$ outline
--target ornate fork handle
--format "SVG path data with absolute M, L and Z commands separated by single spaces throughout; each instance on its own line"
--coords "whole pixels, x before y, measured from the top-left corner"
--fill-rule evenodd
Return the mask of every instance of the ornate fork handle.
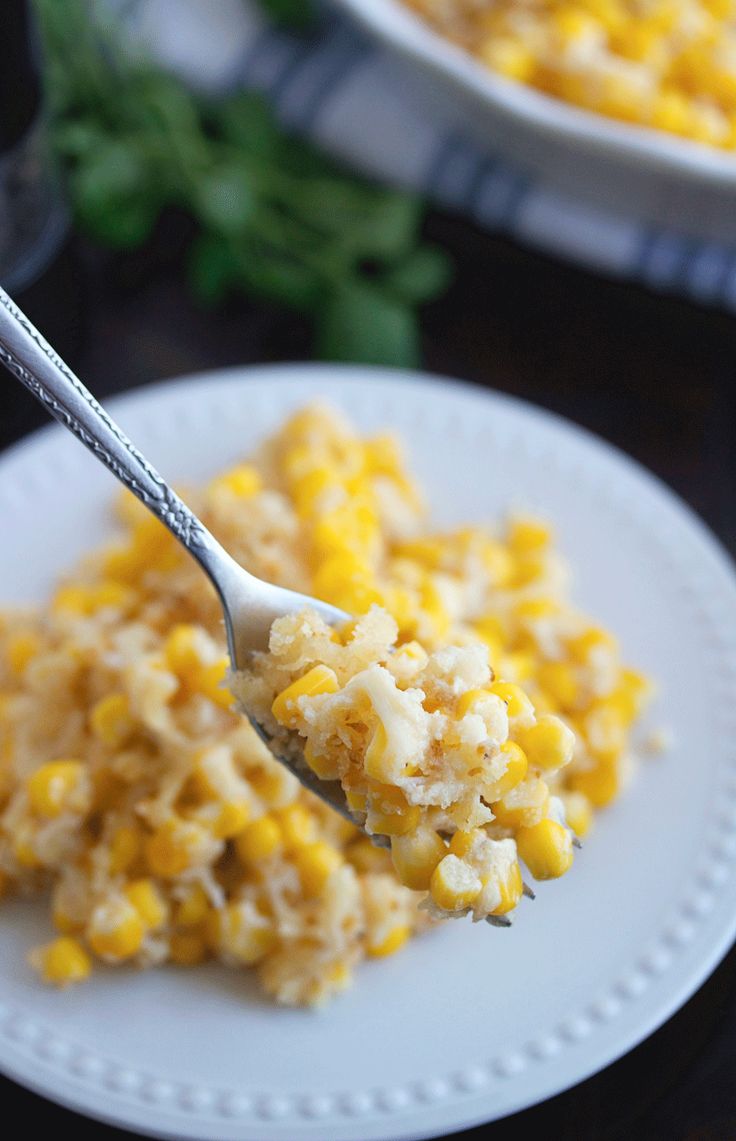
M 29 389 L 54 417 L 67 428 L 126 486 L 157 516 L 197 561 L 212 581 L 223 604 L 230 653 L 234 664 L 239 658 L 232 611 L 236 611 L 242 622 L 244 581 L 257 582 L 240 568 L 131 442 L 7 294 L 0 287 L 0 362 Z
M 31 391 L 50 413 L 75 435 L 151 510 L 196 557 L 200 558 L 206 532 L 197 519 L 109 416 L 8 295 L 0 287 L 0 361 Z
M 327 604 L 259 580 L 237 564 L 141 454 L 3 290 L 0 287 L 0 362 L 37 397 L 47 410 L 91 450 L 94 455 L 160 519 L 207 573 L 221 600 L 232 664 L 241 667 L 250 651 L 267 647 L 270 628 L 274 618 L 311 604 L 333 622 L 347 616 Z

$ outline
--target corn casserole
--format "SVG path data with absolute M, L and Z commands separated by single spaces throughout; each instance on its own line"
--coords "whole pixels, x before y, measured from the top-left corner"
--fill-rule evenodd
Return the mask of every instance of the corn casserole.
M 736 148 L 736 6 L 732 0 L 490 0 L 404 0 L 419 15 L 498 74 L 604 116 L 664 131 L 720 148 Z
M 62 986 L 87 978 L 95 964 L 190 967 L 211 958 L 255 970 L 264 990 L 282 1004 L 318 1004 L 348 985 L 358 961 L 392 954 L 440 915 L 500 916 L 513 909 L 522 891 L 520 859 L 539 880 L 561 875 L 571 863 L 571 832 L 585 836 L 595 812 L 618 796 L 630 768 L 631 730 L 651 690 L 645 677 L 622 664 L 615 638 L 567 601 L 567 570 L 544 523 L 518 515 L 497 531 L 471 525 L 440 534 L 429 529 L 423 502 L 392 436 L 361 438 L 338 413 L 315 405 L 296 414 L 252 455 L 186 498 L 238 562 L 261 577 L 329 601 L 355 617 L 334 631 L 309 610 L 274 624 L 270 653 L 258 656 L 246 674 L 229 677 L 219 603 L 210 584 L 169 533 L 127 492 L 117 504 L 120 538 L 83 560 L 43 608 L 0 615 L 0 887 L 6 897 L 45 895 L 56 936 L 29 956 L 44 980 Z M 234 706 L 228 686 L 278 732 L 300 732 L 315 773 L 342 779 L 357 820 L 390 839 L 390 853 L 320 802 L 276 761 Z

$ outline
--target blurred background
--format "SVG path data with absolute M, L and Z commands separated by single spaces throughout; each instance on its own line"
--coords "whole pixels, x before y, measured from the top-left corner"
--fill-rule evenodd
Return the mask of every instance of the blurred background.
M 704 518 L 732 553 L 736 550 L 736 171 L 736 71 L 731 0 L 669 3 L 669 25 L 653 0 L 646 25 L 631 20 L 632 3 L 543 3 L 553 38 L 537 54 L 494 23 L 480 52 L 468 9 L 506 12 L 508 4 L 454 5 L 465 14 L 457 39 L 499 73 L 615 119 L 647 140 L 653 126 L 675 137 L 676 161 L 652 174 L 645 159 L 591 175 L 585 153 L 559 149 L 549 162 L 526 157 L 513 142 L 515 124 L 426 73 L 354 19 L 355 3 L 316 4 L 295 0 L 2 0 L 0 14 L 0 280 L 99 397 L 163 378 L 232 364 L 303 359 L 358 361 L 445 373 L 529 399 L 602 435 L 656 472 Z M 485 1136 L 514 1139 L 540 1126 L 557 1139 L 682 1138 L 698 1141 L 736 1138 L 732 1061 L 736 1047 L 736 955 L 733 951 L 698 994 L 652 1038 L 606 1071 L 552 1101 L 491 1127 Z M 0 1078 L 6 1106 L 30 1127 L 69 1125 L 82 1138 L 123 1137 L 122 1133 L 75 1117 Z M 38 404 L 4 372 L 0 377 L 0 448 L 46 421 Z M 605 83 L 573 88 L 563 60 L 576 58 L 603 68 Z M 673 44 L 686 24 L 699 32 L 675 57 Z M 708 171 L 712 154 L 725 172 L 714 182 Z M 602 27 L 616 59 L 601 57 Z M 540 157 L 558 144 L 540 139 Z

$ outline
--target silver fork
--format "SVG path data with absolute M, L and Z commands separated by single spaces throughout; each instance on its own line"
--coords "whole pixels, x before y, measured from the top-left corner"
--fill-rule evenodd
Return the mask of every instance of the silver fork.
M 145 458 L 58 355 L 4 290 L 0 289 L 0 361 L 20 380 L 58 421 L 73 433 L 172 533 L 182 546 L 194 557 L 214 585 L 222 606 L 230 658 L 235 669 L 243 669 L 251 651 L 267 649 L 269 629 L 275 619 L 310 606 L 331 624 L 347 619 L 348 614 L 319 600 L 261 580 L 240 567 Z M 293 755 L 284 756 L 262 725 L 250 717 L 256 730 L 280 761 L 286 765 L 303 784 L 354 824 L 340 782 L 319 780 L 304 761 L 297 734 L 293 734 Z

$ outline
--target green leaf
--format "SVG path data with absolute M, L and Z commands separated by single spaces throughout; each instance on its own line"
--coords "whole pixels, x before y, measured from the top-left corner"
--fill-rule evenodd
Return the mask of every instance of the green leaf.
M 159 210 L 159 199 L 145 163 L 136 147 L 122 140 L 106 140 L 87 152 L 71 174 L 70 183 L 71 196 L 77 217 L 95 237 L 116 247 L 127 248 L 141 244 L 149 236 Z
M 248 286 L 251 292 L 268 300 L 301 311 L 315 310 L 323 300 L 325 293 L 325 285 L 319 273 L 303 262 L 283 255 L 280 251 L 270 250 L 259 243 L 252 243 L 241 252 L 238 261 L 242 283 Z
M 195 238 L 189 252 L 187 269 L 189 284 L 199 300 L 208 305 L 214 305 L 222 301 L 239 281 L 241 276 L 239 266 L 230 244 L 218 236 L 206 234 L 201 234 Z
M 88 202 L 104 205 L 108 202 L 115 202 L 130 195 L 139 193 L 147 187 L 148 171 L 139 149 L 133 144 L 123 139 L 109 139 L 99 136 L 96 145 L 88 150 L 75 172 L 75 190 Z
M 316 350 L 321 359 L 356 362 L 409 368 L 416 367 L 419 361 L 418 329 L 415 314 L 407 305 L 383 294 L 373 286 L 355 280 L 346 282 L 336 289 L 317 315 Z
M 192 206 L 205 228 L 227 236 L 237 236 L 248 229 L 255 207 L 255 196 L 248 168 L 242 163 L 235 165 L 224 165 L 199 179 L 192 194 Z
M 295 195 L 290 205 L 295 215 L 309 225 L 320 231 L 338 235 L 346 251 L 355 259 L 393 260 L 407 253 L 415 244 L 421 217 L 421 207 L 416 199 L 407 195 L 380 190 L 359 182 L 352 182 L 342 179 L 328 181 L 321 179 L 313 183 L 306 182 L 300 194 Z
M 276 23 L 286 26 L 296 31 L 303 31 L 309 28 L 314 22 L 315 14 L 312 4 L 307 0 L 260 0 L 261 6 L 269 17 Z
M 346 233 L 346 240 L 356 253 L 367 258 L 392 260 L 408 252 L 416 242 L 422 213 L 422 209 L 418 199 L 404 194 L 382 191 L 371 209 Z
M 88 119 L 77 119 L 59 124 L 55 134 L 56 149 L 65 157 L 78 159 L 95 150 L 106 143 L 107 139 L 105 134 L 98 125 Z
M 446 253 L 438 247 L 425 244 L 411 251 L 405 259 L 394 266 L 381 277 L 381 281 L 386 290 L 410 303 L 421 304 L 430 301 L 444 293 L 452 278 L 452 265 Z
M 150 235 L 158 215 L 158 209 L 149 202 L 130 199 L 117 203 L 114 209 L 97 209 L 77 204 L 77 215 L 91 235 L 99 241 L 112 247 L 122 249 L 134 249 L 141 245 Z
M 208 109 L 208 117 L 217 133 L 225 140 L 238 148 L 265 157 L 271 157 L 275 152 L 280 142 L 280 132 L 275 122 L 273 114 L 262 97 L 252 93 L 242 92 L 212 104 Z

